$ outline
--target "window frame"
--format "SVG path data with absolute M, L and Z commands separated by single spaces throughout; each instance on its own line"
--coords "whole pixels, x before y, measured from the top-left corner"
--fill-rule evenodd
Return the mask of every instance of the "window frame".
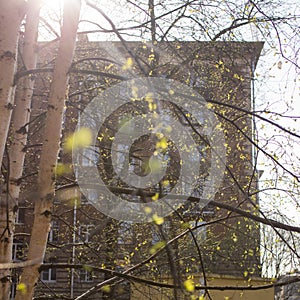
M 21 261 L 24 257 L 24 253 L 25 247 L 24 243 L 19 241 L 14 241 L 12 247 L 12 260 L 15 262 Z
M 40 278 L 42 282 L 53 283 L 57 282 L 57 272 L 56 268 L 49 268 L 47 269 L 42 271 L 40 275 Z M 49 263 L 56 263 L 56 259 L 52 258 L 50 260 L 49 258 Z
M 15 224 L 17 225 L 21 225 L 25 224 L 25 207 L 18 207 L 16 214 L 15 220 Z
M 93 224 L 83 224 L 78 227 L 77 241 L 80 242 L 88 243 L 91 242 L 91 238 L 90 236 L 91 232 L 95 227 L 95 225 Z
M 118 227 L 118 236 L 117 241 L 118 245 L 132 245 L 134 242 L 134 230 L 133 223 L 130 221 L 124 221 L 120 223 Z
M 94 281 L 93 274 L 94 273 L 85 269 L 80 269 L 78 273 L 78 276 L 79 282 L 83 283 L 87 283 L 92 282 Z
M 59 225 L 57 221 L 55 220 L 54 219 L 51 223 L 51 227 L 49 232 L 48 235 L 48 242 L 52 242 L 52 243 L 60 241 L 59 240 Z

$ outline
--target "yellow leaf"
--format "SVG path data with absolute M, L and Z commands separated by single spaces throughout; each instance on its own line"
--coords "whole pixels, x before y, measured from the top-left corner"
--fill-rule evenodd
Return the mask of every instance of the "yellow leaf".
M 61 175 L 70 173 L 71 172 L 71 168 L 70 165 L 67 165 L 62 163 L 58 163 L 55 168 L 55 173 L 57 176 L 61 176 Z
M 90 272 L 93 270 L 91 266 L 85 265 L 83 265 L 83 269 Z
M 21 283 L 17 285 L 17 290 L 21 292 L 21 294 L 25 295 L 27 291 L 27 288 L 25 284 L 23 283 Z
M 69 152 L 74 148 L 74 149 L 79 148 L 84 148 L 89 146 L 92 142 L 92 134 L 90 129 L 86 128 L 83 127 L 67 138 L 66 139 L 64 145 L 65 150 Z
M 160 241 L 158 242 L 154 245 L 152 246 L 149 252 L 151 253 L 149 254 L 153 254 L 156 253 L 159 249 L 163 248 L 166 244 L 166 242 L 164 241 Z
M 103 292 L 108 293 L 109 293 L 111 289 L 109 285 L 104 285 L 101 289 Z
M 165 129 L 167 133 L 168 133 L 172 132 L 172 128 L 169 124 Z
M 185 223 L 182 223 L 181 227 L 184 229 L 191 228 L 189 223 L 187 222 L 183 222 Z
M 152 217 L 152 220 L 158 225 L 159 225 L 163 224 L 164 220 L 164 218 L 162 217 L 160 217 L 156 214 L 155 213 Z
M 235 233 L 234 234 L 233 232 L 232 237 L 233 242 L 237 242 L 238 240 L 238 239 Z
M 150 109 L 148 110 L 153 111 L 157 109 L 157 107 L 156 103 L 153 103 L 149 102 L 149 106 L 148 104 L 149 108 Z
M 157 149 L 161 148 L 162 149 L 166 149 L 168 147 L 168 143 L 166 137 L 161 138 L 156 144 L 156 147 Z
M 146 94 L 145 97 L 145 101 L 149 102 L 149 103 L 153 102 L 153 95 L 154 97 L 153 93 L 150 92 Z
M 132 86 L 132 94 L 133 98 L 138 98 L 138 87 L 136 86 Z
M 159 193 L 155 193 L 155 194 L 156 195 L 152 196 L 152 200 L 155 201 L 159 199 Z
M 150 214 L 152 211 L 151 207 L 145 207 L 144 209 L 145 213 Z
M 168 180 L 164 180 L 162 183 L 163 186 L 165 187 L 169 185 L 170 183 L 170 181 Z
M 195 288 L 195 286 L 193 280 L 189 279 L 185 281 L 184 282 L 184 288 L 189 292 L 194 292 Z
M 147 167 L 150 167 L 151 171 L 151 172 L 155 173 L 159 173 L 160 172 L 162 168 L 161 161 L 158 159 L 154 157 L 151 157 L 150 162 L 149 160 L 149 165 L 145 166 Z
M 126 61 L 122 68 L 123 70 L 127 70 L 131 68 L 132 68 L 133 64 L 133 60 L 130 56 Z

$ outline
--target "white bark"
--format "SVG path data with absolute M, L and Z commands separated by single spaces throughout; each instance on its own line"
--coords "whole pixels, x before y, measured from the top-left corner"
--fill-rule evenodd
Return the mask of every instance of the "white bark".
M 21 277 L 21 281 L 26 287 L 26 293 L 25 295 L 20 292 L 17 293 L 16 300 L 28 300 L 32 299 L 34 292 L 34 288 L 39 276 L 38 269 L 43 260 L 47 244 L 48 231 L 50 227 L 52 204 L 54 193 L 54 186 L 55 176 L 54 171 L 58 156 L 61 132 L 62 128 L 62 118 L 64 110 L 65 97 L 68 81 L 68 72 L 72 62 L 76 41 L 76 36 L 80 12 L 81 0 L 72 1 L 65 1 L 64 7 L 63 24 L 60 43 L 58 53 L 55 64 L 50 90 L 44 137 L 39 168 L 37 198 L 35 203 L 34 220 L 27 259 L 29 261 L 39 261 L 34 264 L 25 268 Z
M 19 189 L 20 185 L 18 181 L 22 175 L 25 153 L 23 150 L 26 145 L 28 133 L 28 126 L 24 126 L 29 122 L 31 107 L 31 101 L 33 93 L 34 83 L 34 76 L 29 76 L 24 78 L 20 78 L 17 84 L 15 96 L 15 107 L 13 111 L 10 130 L 11 134 L 10 139 L 11 140 L 9 149 L 10 167 L 9 194 L 16 203 L 19 196 Z M 40 8 L 41 0 L 30 0 L 28 3 L 28 12 L 26 18 L 25 31 L 22 50 L 22 69 L 30 70 L 36 68 L 37 54 L 37 40 Z
M 15 0 L 7 1 L 1 0 L 0 3 L 0 65 L 0 167 L 1 167 L 4 153 L 13 106 L 14 78 L 16 67 L 17 47 L 19 36 L 19 28 L 25 12 L 25 4 L 24 0 Z M 0 263 L 10 262 L 11 257 L 12 235 L 11 221 L 14 217 L 14 213 L 9 208 L 9 200 L 7 194 L 0 194 Z M 10 287 L 9 277 L 10 273 L 8 269 L 2 269 L 0 272 L 0 299 L 4 300 L 8 299 Z M 0 175 L 0 184 L 1 182 L 1 173 Z
M 20 190 L 20 182 L 19 180 L 22 175 L 25 153 L 23 150 L 27 140 L 27 128 L 23 126 L 28 123 L 30 115 L 31 101 L 34 83 L 34 77 L 28 76 L 25 78 L 21 78 L 18 82 L 15 95 L 15 106 L 12 115 L 9 139 L 9 187 L 6 193 L 9 196 L 7 206 L 3 210 L 3 215 L 8 209 L 8 219 L 6 223 L 0 223 L 0 232 L 5 232 L 5 242 L 0 241 L 1 263 L 9 263 L 12 259 L 12 251 L 14 227 L 15 216 Z M 25 32 L 23 40 L 22 55 L 22 68 L 29 69 L 33 69 L 36 67 L 37 49 L 37 41 L 39 17 L 40 6 L 41 0 L 30 0 L 27 7 L 28 11 L 26 17 Z M 2 286 L 0 292 L 0 299 L 3 300 L 9 299 L 10 281 L 5 281 L 6 286 Z M 10 270 L 2 270 L 4 276 L 10 275 Z M 1 219 L 6 220 L 7 216 Z
M 25 6 L 23 0 L 12 0 L 8 1 L 0 0 L 0 26 L 1 30 L 0 35 L 0 165 L 1 167 L 5 147 L 13 105 L 12 99 L 14 75 L 16 67 L 17 47 L 20 25 L 25 13 Z

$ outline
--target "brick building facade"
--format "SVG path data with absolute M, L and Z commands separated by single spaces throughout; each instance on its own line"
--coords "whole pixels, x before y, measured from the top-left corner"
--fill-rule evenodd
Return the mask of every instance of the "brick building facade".
M 58 171 L 57 191 L 45 263 L 53 263 L 53 267 L 43 268 L 36 292 L 37 299 L 60 299 L 64 296 L 72 298 L 83 293 L 113 275 L 97 270 L 94 266 L 110 269 L 121 272 L 141 262 L 162 245 L 180 233 L 189 226 L 200 225 L 193 232 L 197 245 L 189 234 L 171 245 L 156 259 L 142 266 L 132 274 L 162 282 L 166 277 L 183 282 L 178 274 L 184 274 L 184 278 L 205 273 L 242 278 L 246 281 L 260 276 L 259 237 L 259 225 L 255 222 L 208 204 L 201 211 L 194 203 L 186 204 L 175 213 L 165 218 L 163 224 L 138 224 L 113 220 L 99 212 L 91 203 L 101 196 L 91 190 L 89 194 L 90 199 L 84 196 L 74 182 L 71 153 L 61 148 L 60 159 L 62 171 Z M 262 43 L 206 42 L 163 43 L 154 46 L 146 43 L 131 42 L 124 44 L 117 42 L 89 42 L 85 40 L 78 43 L 70 80 L 64 120 L 64 137 L 70 135 L 74 130 L 83 109 L 98 94 L 122 80 L 140 76 L 147 76 L 173 79 L 192 87 L 210 103 L 209 108 L 215 111 L 224 132 L 226 147 L 226 169 L 222 184 L 214 200 L 255 213 L 257 176 L 253 161 L 253 151 L 251 141 L 253 137 L 251 110 L 253 105 L 251 93 L 253 73 L 262 48 Z M 39 68 L 45 71 L 37 75 L 33 101 L 25 175 L 27 179 L 23 187 L 23 195 L 19 208 L 14 248 L 14 260 L 22 260 L 26 251 L 32 222 L 34 190 L 39 155 L 40 139 L 43 133 L 43 121 L 47 107 L 50 78 L 48 71 L 52 68 L 56 44 L 40 44 Z M 136 293 L 134 284 L 124 281 L 113 285 L 108 289 L 99 289 L 87 299 L 130 299 Z M 102 143 L 97 157 L 89 156 L 86 161 L 96 159 L 103 176 L 110 176 L 112 160 L 105 148 L 108 144 Z M 152 154 L 147 152 L 151 147 L 150 139 L 146 138 L 134 146 L 142 149 L 136 168 L 141 172 L 143 163 Z M 79 265 L 75 268 L 57 268 L 58 263 Z M 177 163 L 175 158 L 168 170 L 175 173 Z M 159 293 L 173 299 L 167 290 L 161 289 Z M 167 263 L 172 256 L 173 270 Z M 122 197 L 141 197 L 135 194 Z M 152 299 L 150 295 L 145 295 L 144 299 Z M 202 196 L 196 190 L 194 196 Z M 177 155 L 174 149 L 173 156 Z

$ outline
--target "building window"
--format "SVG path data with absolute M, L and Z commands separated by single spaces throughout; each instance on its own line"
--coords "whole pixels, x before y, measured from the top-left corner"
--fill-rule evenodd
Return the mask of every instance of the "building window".
M 98 191 L 95 189 L 88 189 L 87 194 L 87 201 L 85 202 L 91 201 L 89 202 L 93 202 L 95 203 L 99 198 Z
M 15 299 L 17 287 L 18 282 L 17 280 L 17 276 L 12 276 L 12 280 L 10 290 L 10 298 L 11 300 Z
M 95 166 L 97 163 L 98 159 L 98 155 L 97 151 L 95 147 L 88 147 L 90 148 L 86 148 L 83 150 L 82 159 L 82 166 L 88 167 L 89 166 Z
M 59 226 L 57 221 L 53 221 L 51 222 L 51 226 L 48 236 L 48 242 L 58 242 L 59 236 Z
M 80 205 L 85 205 L 89 203 L 88 201 L 89 199 L 85 196 L 82 194 L 81 193 L 80 201 Z
M 213 206 L 209 204 L 207 205 L 203 208 L 201 213 L 203 217 L 212 217 L 214 216 L 216 211 L 214 206 Z
M 152 233 L 152 238 L 151 242 L 153 246 L 154 245 L 161 241 L 161 236 L 157 228 L 155 227 L 151 227 Z
M 15 219 L 16 224 L 24 224 L 25 222 L 25 208 L 19 207 L 16 214 L 16 221 Z
M 56 268 L 50 268 L 46 270 L 43 270 L 41 273 L 41 280 L 45 282 L 56 282 Z M 55 259 L 51 259 L 50 258 L 49 263 L 55 263 L 56 261 Z
M 133 242 L 133 226 L 132 222 L 128 222 L 123 222 L 119 224 L 118 231 L 118 244 L 132 244 Z
M 206 222 L 204 221 L 195 221 L 191 222 L 191 228 L 197 227 L 196 228 L 193 232 L 198 242 L 202 242 L 206 240 L 207 233 L 206 228 Z
M 13 243 L 12 252 L 12 257 L 13 261 L 19 261 L 23 259 L 24 257 L 24 244 L 23 242 L 19 242 L 17 241 Z
M 96 227 L 92 224 L 88 224 L 90 225 L 82 225 L 79 227 L 78 234 L 78 242 L 83 242 L 87 243 L 90 242 L 91 238 L 91 236 L 92 230 Z
M 164 239 L 170 239 L 171 237 L 171 224 L 169 220 L 164 220 L 164 222 L 160 227 L 162 231 L 161 233 L 157 225 L 155 225 L 151 226 L 152 238 L 151 242 L 153 246 L 154 245 L 162 241 L 164 241 Z
M 116 161 L 116 165 L 113 167 L 116 167 L 116 172 L 119 173 L 126 169 L 127 166 L 125 164 L 125 155 L 128 150 L 128 146 L 126 145 L 121 144 L 117 144 L 117 148 L 116 153 L 117 151 Z
M 93 276 L 92 272 L 89 271 L 85 269 L 80 269 L 79 272 L 79 281 L 82 282 L 92 282 L 93 280 Z

